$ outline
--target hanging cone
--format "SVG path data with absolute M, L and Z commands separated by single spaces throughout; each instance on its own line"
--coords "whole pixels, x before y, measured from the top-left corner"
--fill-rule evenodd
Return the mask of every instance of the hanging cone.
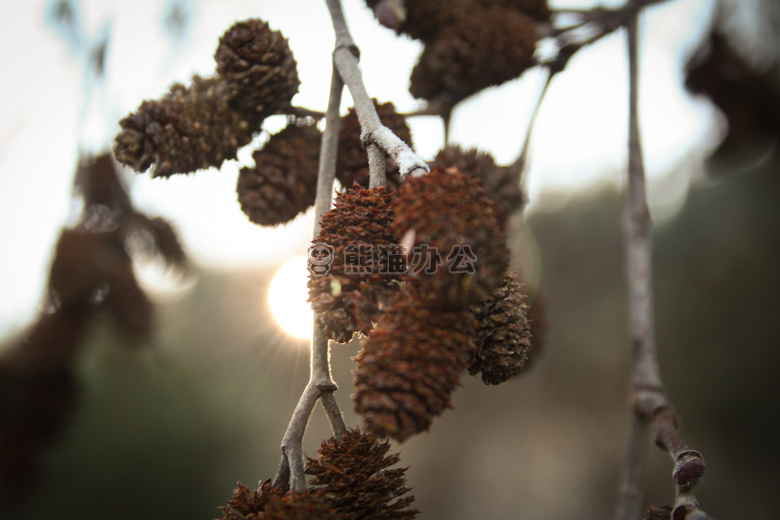
M 524 302 L 525 298 L 515 272 L 507 271 L 504 278 L 504 284 L 495 290 L 490 298 L 470 307 L 470 310 L 478 321 L 475 338 L 476 349 L 468 367 L 469 374 L 474 375 L 481 374 L 484 384 L 499 384 L 520 373 L 527 364 L 530 345 L 530 335 L 529 322 L 527 318 L 528 307 Z
M 398 196 L 393 202 L 392 208 L 396 216 L 392 229 L 400 238 L 400 243 L 406 256 L 410 275 L 420 279 L 427 289 L 421 296 L 431 308 L 461 310 L 488 297 L 495 288 L 502 283 L 503 275 L 508 263 L 508 252 L 503 234 L 498 225 L 493 204 L 481 188 L 479 180 L 470 178 L 455 167 L 445 169 L 439 167 L 424 175 L 407 179 L 398 190 Z
M 427 43 L 435 39 L 442 29 L 451 25 L 472 12 L 475 7 L 475 0 L 451 0 L 444 2 L 437 0 L 416 0 L 403 2 L 404 14 L 403 19 L 399 19 L 398 15 L 387 10 L 386 3 L 379 0 L 366 0 L 366 4 L 372 9 L 381 23 L 394 29 L 400 34 L 404 34 Z
M 188 173 L 211 167 L 220 167 L 224 160 L 235 159 L 237 150 L 251 141 L 254 132 L 259 130 L 262 119 L 255 114 L 244 114 L 229 107 L 229 88 L 226 83 L 214 78 L 205 79 L 195 75 L 189 88 L 176 83 L 161 100 L 144 101 L 136 112 L 119 121 L 123 130 L 116 137 L 114 151 L 117 160 L 142 173 L 154 164 L 153 177 L 168 176 L 178 173 Z
M 457 145 L 451 145 L 444 148 L 437 153 L 432 165 L 445 167 L 454 166 L 470 177 L 480 179 L 483 188 L 487 196 L 494 201 L 498 222 L 501 229 L 505 229 L 506 222 L 510 215 L 521 210 L 524 204 L 524 197 L 519 185 L 520 180 L 506 167 L 498 167 L 491 154 L 482 152 L 475 148 L 465 149 Z
M 222 520 L 340 520 L 339 516 L 334 512 L 324 494 L 319 492 L 312 493 L 308 491 L 301 493 L 292 490 L 285 493 L 278 487 L 272 487 L 270 479 L 260 482 L 258 489 L 250 491 L 248 487 L 239 482 L 226 506 L 220 506 L 219 510 L 223 512 Z
M 283 130 L 271 137 L 262 149 L 254 152 L 255 167 L 241 167 L 237 184 L 237 192 L 242 211 L 255 223 L 266 226 L 274 226 L 291 220 L 314 204 L 316 195 L 320 140 L 322 135 L 316 127 L 291 124 Z
M 255 113 L 257 118 L 261 119 L 288 108 L 292 97 L 297 93 L 300 82 L 298 78 L 296 62 L 287 42 L 280 31 L 272 31 L 266 22 L 258 19 L 250 19 L 235 24 L 224 33 L 215 54 L 219 76 L 227 83 L 231 106 L 244 113 Z
M 357 413 L 361 416 L 369 431 L 381 437 L 389 436 L 400 441 L 429 428 L 432 420 L 450 406 L 450 395 L 459 384 L 460 375 L 466 368 L 475 348 L 473 338 L 476 322 L 472 314 L 466 311 L 429 310 L 418 296 L 425 290 L 411 280 L 390 302 L 355 358 L 356 363 L 353 399 Z
M 398 454 L 386 455 L 390 447 L 389 442 L 379 442 L 372 434 L 362 434 L 357 428 L 349 431 L 339 439 L 332 437 L 320 445 L 318 458 L 309 458 L 305 473 L 311 476 L 311 491 L 322 492 L 342 520 L 357 520 L 370 518 L 373 520 L 414 519 L 420 511 L 407 507 L 414 501 L 414 496 L 405 496 L 410 490 L 406 485 L 405 468 L 387 469 L 398 463 L 400 459 Z
M 417 64 L 412 71 L 409 90 L 414 97 L 429 100 L 441 100 L 451 106 L 487 87 L 498 85 L 520 76 L 525 70 L 534 65 L 533 54 L 539 36 L 533 19 L 513 9 L 498 7 L 476 9 L 469 16 L 461 18 L 458 22 L 443 29 L 435 41 L 426 44 Z
M 366 333 L 372 328 L 382 302 L 397 286 L 397 281 L 405 271 L 405 264 L 397 244 L 397 238 L 390 229 L 394 216 L 389 205 L 395 197 L 395 192 L 389 192 L 383 187 L 370 189 L 355 187 L 337 195 L 334 207 L 323 217 L 320 235 L 313 242 L 313 247 L 318 245 L 332 248 L 333 254 L 329 272 L 320 274 L 312 270 L 308 284 L 310 301 L 314 311 L 318 313 L 318 323 L 328 338 L 340 342 L 348 342 L 356 331 Z

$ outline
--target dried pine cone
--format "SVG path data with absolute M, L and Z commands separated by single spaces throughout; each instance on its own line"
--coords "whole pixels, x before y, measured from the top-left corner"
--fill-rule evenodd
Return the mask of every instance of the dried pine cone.
M 499 225 L 503 230 L 510 214 L 522 209 L 524 202 L 524 198 L 519 185 L 519 177 L 510 168 L 497 166 L 492 156 L 488 153 L 484 153 L 475 148 L 464 149 L 457 145 L 449 145 L 438 152 L 432 164 L 445 167 L 454 166 L 470 177 L 480 179 L 484 190 L 487 196 L 494 201 Z
M 525 298 L 515 272 L 507 271 L 504 278 L 504 284 L 493 292 L 491 297 L 470 307 L 471 311 L 478 321 L 475 339 L 477 347 L 468 367 L 468 373 L 474 376 L 481 372 L 482 381 L 486 384 L 499 384 L 520 373 L 526 366 L 530 344 L 529 323 L 527 317 L 528 307 L 524 302 Z
M 410 92 L 414 97 L 429 100 L 437 99 L 452 105 L 487 87 L 498 85 L 517 77 L 534 64 L 533 54 L 538 36 L 534 20 L 515 10 L 496 6 L 491 8 L 474 10 L 469 16 L 461 18 L 457 23 L 442 29 L 437 39 L 426 46 L 411 74 Z
M 399 20 L 392 12 L 387 12 L 386 2 L 379 0 L 366 0 L 367 5 L 372 9 L 381 23 L 394 29 L 400 34 L 405 34 L 414 39 L 418 39 L 424 42 L 431 42 L 443 28 L 455 23 L 460 19 L 470 14 L 475 7 L 475 0 L 451 0 L 443 2 L 439 0 L 417 0 L 404 2 L 405 20 Z
M 339 138 L 337 165 L 337 178 L 344 187 L 351 187 L 355 182 L 364 187 L 369 187 L 369 176 L 368 157 L 361 140 L 361 129 L 355 108 L 350 108 L 348 114 L 342 117 Z M 412 146 L 411 132 L 404 117 L 397 113 L 394 106 L 390 101 L 379 105 L 376 99 L 372 99 L 380 121 L 408 145 Z M 386 185 L 391 191 L 396 189 L 401 181 L 397 165 L 391 159 L 387 157 L 387 178 Z
M 266 226 L 278 225 L 289 221 L 314 204 L 316 195 L 319 153 L 321 134 L 316 127 L 291 124 L 278 133 L 272 136 L 262 149 L 254 152 L 255 166 L 241 168 L 237 183 L 237 193 L 241 208 L 252 222 Z
M 353 399 L 357 413 L 361 415 L 369 431 L 381 437 L 390 436 L 400 441 L 429 428 L 432 420 L 450 406 L 450 395 L 459 384 L 460 375 L 466 368 L 475 348 L 473 338 L 476 323 L 472 314 L 467 311 L 452 312 L 428 309 L 418 296 L 425 290 L 412 280 L 398 292 L 380 317 L 355 359 L 356 363 Z
M 366 333 L 371 329 L 382 300 L 395 286 L 395 282 L 405 270 L 405 264 L 397 244 L 397 237 L 389 230 L 394 218 L 390 205 L 395 196 L 395 192 L 389 192 L 383 187 L 368 189 L 356 186 L 337 195 L 334 207 L 322 218 L 320 235 L 312 243 L 316 245 L 326 245 L 333 248 L 333 255 L 330 271 L 324 274 L 312 272 L 308 283 L 311 306 L 318 313 L 318 323 L 328 338 L 340 342 L 349 341 L 356 330 Z
M 503 233 L 498 226 L 492 201 L 487 198 L 478 179 L 471 179 L 456 168 L 443 168 L 439 167 L 424 175 L 407 179 L 400 188 L 392 206 L 396 216 L 392 230 L 399 236 L 402 247 L 409 248 L 405 253 L 411 274 L 424 281 L 427 290 L 421 295 L 431 308 L 460 309 L 489 297 L 494 288 L 501 284 L 509 260 Z
M 249 488 L 239 482 L 226 506 L 218 507 L 223 513 L 221 520 L 339 520 L 339 516 L 332 510 L 326 497 L 320 492 L 311 493 L 307 491 L 302 493 L 291 491 L 284 493 L 280 487 L 272 487 L 270 478 L 260 483 L 258 489 L 250 492 Z
M 371 518 L 372 520 L 399 519 L 414 519 L 419 512 L 408 507 L 414 500 L 414 496 L 404 496 L 411 490 L 406 487 L 405 468 L 386 469 L 400 462 L 399 454 L 386 455 L 390 447 L 389 442 L 379 442 L 372 434 L 363 434 L 356 428 L 350 430 L 339 439 L 332 438 L 323 442 L 318 450 L 320 457 L 316 459 L 309 457 L 305 472 L 311 476 L 311 489 L 324 494 L 330 502 L 331 506 L 339 515 L 342 520 L 355 520 Z
M 120 121 L 122 130 L 116 137 L 114 151 L 117 160 L 142 173 L 154 164 L 153 176 L 157 177 L 221 166 L 222 161 L 235 158 L 237 150 L 251 141 L 253 133 L 259 129 L 262 118 L 255 113 L 242 113 L 231 108 L 228 103 L 230 90 L 226 82 L 213 78 L 204 79 L 195 74 L 189 87 L 176 83 L 161 100 L 144 101 L 135 113 L 131 114 Z
M 258 19 L 251 19 L 236 23 L 222 35 L 215 56 L 218 72 L 228 85 L 230 104 L 241 112 L 256 113 L 256 117 L 262 119 L 288 107 L 293 96 L 297 93 L 300 82 L 298 78 L 296 62 L 286 40 L 279 31 L 272 31 L 266 22 Z
M 339 515 L 334 511 L 326 497 L 319 493 L 311 493 L 307 491 L 300 493 L 293 491 L 289 491 L 282 497 L 276 500 L 270 501 L 262 514 L 258 516 L 258 520 L 341 520 L 343 517 Z
M 226 506 L 220 506 L 219 508 L 224 514 L 221 520 L 232 520 L 255 519 L 260 518 L 260 514 L 264 511 L 269 502 L 277 500 L 284 496 L 284 492 L 278 487 L 272 487 L 270 479 L 260 482 L 258 489 L 250 491 L 248 487 L 238 482 L 236 490 L 234 489 L 232 498 L 228 501 Z

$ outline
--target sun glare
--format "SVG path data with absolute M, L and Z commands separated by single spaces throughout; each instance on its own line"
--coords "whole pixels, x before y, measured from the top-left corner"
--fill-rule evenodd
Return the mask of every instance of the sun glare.
M 269 301 L 272 313 L 281 328 L 290 335 L 298 338 L 307 339 L 311 338 L 313 327 L 313 312 L 310 305 L 307 301 L 308 295 L 307 283 L 308 277 L 307 256 L 297 256 L 289 259 L 279 268 L 271 283 L 269 293 Z

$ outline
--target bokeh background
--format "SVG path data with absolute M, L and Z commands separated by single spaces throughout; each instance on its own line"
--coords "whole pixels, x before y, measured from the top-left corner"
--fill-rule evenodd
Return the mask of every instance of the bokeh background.
M 655 228 L 656 321 L 661 370 L 668 394 L 681 416 L 683 437 L 707 459 L 708 474 L 696 493 L 705 509 L 718 518 L 774 518 L 780 426 L 776 409 L 780 294 L 779 136 L 778 9 L 773 1 L 672 0 L 649 11 L 642 23 L 641 112 Z M 124 172 L 136 207 L 166 217 L 177 227 L 192 264 L 189 274 L 176 276 L 151 263 L 136 268 L 156 307 L 155 341 L 137 346 L 119 335 L 108 317 L 94 319 L 77 358 L 73 407 L 36 452 L 35 471 L 19 474 L 11 489 L 25 489 L 24 499 L 2 501 L 1 518 L 216 518 L 238 480 L 250 486 L 274 474 L 286 424 L 308 377 L 308 342 L 288 336 L 272 318 L 267 293 L 273 274 L 286 258 L 306 253 L 313 220 L 310 212 L 284 227 L 265 229 L 249 224 L 235 201 L 235 175 L 252 150 L 221 169 L 165 180 Z M 523 180 L 530 202 L 523 218 L 514 220 L 510 239 L 535 303 L 545 309 L 544 352 L 527 373 L 494 388 L 466 375 L 449 411 L 434 422 L 432 430 L 393 447 L 400 452 L 423 519 L 528 519 L 603 518 L 611 516 L 627 432 L 628 341 L 621 236 L 623 167 L 625 163 L 626 105 L 624 41 L 618 33 L 579 53 L 551 87 L 534 130 L 529 167 Z M 212 72 L 217 38 L 233 21 L 258 15 L 286 34 L 298 62 L 302 86 L 293 103 L 322 111 L 326 105 L 333 34 L 323 1 L 303 0 L 288 2 L 104 2 L 97 1 L 6 3 L 0 26 L 2 84 L 0 110 L 0 353 L 18 343 L 39 314 L 54 242 L 74 216 L 71 188 L 79 153 L 105 151 L 118 129 L 117 121 L 144 99 L 160 96 L 171 82 Z M 543 76 L 533 69 L 517 80 L 469 99 L 455 112 L 451 140 L 491 151 L 500 163 L 517 157 Z M 405 88 L 420 45 L 379 26 L 360 0 L 344 1 L 348 22 L 361 51 L 368 93 L 407 112 L 418 107 Z M 672 500 L 671 462 L 663 452 L 652 449 L 647 503 L 666 504 Z M 355 343 L 333 347 L 333 368 L 348 425 L 359 424 L 348 400 Z M 409 120 L 418 152 L 430 159 L 443 142 L 441 123 L 432 117 Z M 310 456 L 330 433 L 320 408 L 315 411 L 304 444 Z M 96 80 L 88 65 L 90 52 L 107 41 L 104 80 Z M 63 4 L 72 7 L 74 32 L 55 15 Z M 729 37 L 732 52 L 723 51 L 716 39 Z M 13 402 L 6 383 L 1 403 Z M 273 132 L 284 122 L 271 120 L 266 130 Z

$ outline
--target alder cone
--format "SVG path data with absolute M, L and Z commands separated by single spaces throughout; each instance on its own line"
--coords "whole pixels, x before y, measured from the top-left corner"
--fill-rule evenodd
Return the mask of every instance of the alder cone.
M 551 13 L 546 0 L 452 0 L 444 2 L 437 0 L 413 0 L 403 2 L 405 19 L 401 20 L 387 5 L 389 0 L 366 0 L 366 4 L 373 10 L 375 15 L 381 24 L 394 30 L 399 34 L 404 34 L 426 43 L 434 41 L 442 29 L 456 23 L 461 19 L 480 9 L 497 6 L 510 8 L 529 16 L 535 20 L 544 21 L 550 19 Z
M 475 348 L 473 338 L 476 322 L 472 314 L 467 311 L 445 311 L 428 309 L 418 295 L 425 290 L 411 280 L 393 299 L 382 314 L 355 359 L 356 363 L 353 399 L 356 411 L 361 416 L 369 431 L 380 437 L 389 436 L 400 441 L 428 429 L 433 419 L 450 406 L 451 393 L 459 384 L 460 375 L 466 368 Z
M 299 493 L 291 490 L 282 497 L 276 500 L 269 502 L 261 516 L 258 516 L 258 520 L 342 520 L 342 516 L 338 515 L 331 507 L 327 499 L 323 495 L 313 493 L 306 491 Z
M 297 72 L 297 64 L 287 42 L 280 31 L 272 31 L 266 22 L 259 19 L 252 19 L 235 23 L 221 37 L 215 55 L 218 73 L 228 86 L 228 95 L 231 106 L 242 112 L 255 113 L 257 118 L 262 119 L 288 107 L 292 98 L 297 92 L 300 83 Z
M 530 330 L 528 316 L 528 306 L 525 302 L 525 296 L 521 291 L 521 285 L 518 281 L 516 273 L 509 271 L 505 274 L 503 285 L 495 290 L 490 298 L 471 306 L 470 310 L 478 321 L 475 337 L 476 348 L 468 367 L 469 374 L 475 376 L 481 373 L 482 381 L 486 384 L 499 384 L 520 373 L 526 367 L 530 345 Z
M 452 105 L 485 88 L 501 84 L 517 77 L 534 64 L 533 54 L 538 36 L 534 20 L 527 15 L 506 7 L 495 6 L 485 9 L 477 9 L 454 24 L 442 29 L 436 40 L 427 44 L 412 72 L 409 91 L 414 97 L 429 100 L 438 99 Z
M 368 188 L 370 177 L 367 153 L 363 146 L 361 139 L 361 127 L 355 108 L 350 108 L 347 114 L 342 117 L 340 126 L 336 176 L 343 187 L 350 187 L 355 183 Z M 390 101 L 379 105 L 378 100 L 372 99 L 380 121 L 406 144 L 412 147 L 411 132 L 404 116 L 397 113 L 394 106 Z M 386 184 L 389 190 L 395 190 L 402 181 L 397 166 L 391 159 L 387 158 Z
M 323 494 L 342 520 L 357 520 L 369 518 L 373 520 L 414 519 L 420 511 L 407 507 L 414 501 L 414 496 L 405 496 L 410 490 L 406 485 L 405 468 L 387 469 L 398 463 L 400 459 L 399 454 L 386 455 L 390 447 L 389 442 L 379 442 L 374 435 L 361 432 L 356 428 L 350 430 L 339 439 L 332 437 L 320 445 L 318 458 L 308 458 L 306 473 L 311 476 L 311 490 Z
M 444 2 L 440 0 L 416 0 L 404 2 L 405 14 L 405 20 L 401 21 L 393 19 L 389 25 L 385 16 L 391 13 L 384 13 L 383 6 L 384 2 L 380 0 L 366 0 L 366 4 L 371 8 L 383 24 L 395 29 L 398 34 L 404 34 L 424 42 L 432 41 L 442 29 L 456 22 L 463 17 L 468 15 L 478 4 L 475 0 L 450 0 Z
M 482 152 L 475 148 L 465 149 L 457 145 L 449 145 L 438 152 L 432 164 L 445 167 L 454 166 L 470 177 L 480 179 L 483 188 L 487 196 L 494 201 L 497 218 L 500 227 L 504 230 L 506 222 L 511 214 L 521 210 L 524 204 L 524 197 L 519 185 L 519 176 L 507 167 L 498 167 L 491 154 Z
M 355 185 L 350 189 L 337 195 L 334 207 L 322 218 L 320 235 L 311 243 L 315 245 L 326 245 L 333 248 L 333 257 L 328 274 L 311 273 L 308 284 L 309 297 L 313 310 L 318 313 L 317 320 L 326 337 L 342 343 L 349 341 L 356 331 L 367 333 L 371 328 L 379 312 L 382 301 L 397 287 L 397 283 L 405 268 L 397 243 L 397 236 L 389 229 L 395 217 L 390 207 L 396 192 L 388 192 L 385 187 L 367 189 Z
M 340 520 L 339 516 L 332 510 L 327 499 L 322 493 L 298 492 L 293 491 L 283 492 L 280 487 L 273 487 L 270 479 L 260 482 L 258 489 L 250 491 L 248 487 L 239 482 L 226 506 L 218 507 L 224 513 L 220 520 Z
M 420 279 L 427 289 L 419 294 L 429 307 L 451 310 L 460 310 L 489 297 L 494 289 L 501 284 L 508 262 L 508 254 L 503 233 L 498 225 L 493 202 L 486 196 L 478 179 L 471 179 L 456 167 L 446 168 L 436 167 L 430 173 L 407 179 L 398 190 L 398 196 L 393 202 L 392 208 L 396 216 L 392 229 L 400 239 L 402 247 L 408 247 L 406 254 L 410 275 Z
M 248 487 L 240 482 L 236 483 L 238 488 L 234 489 L 232 497 L 228 501 L 226 506 L 220 506 L 219 508 L 224 514 L 221 520 L 242 520 L 246 518 L 251 518 L 256 519 L 264 511 L 267 504 L 272 501 L 280 499 L 284 494 L 280 487 L 273 487 L 271 484 L 271 478 L 260 482 L 258 489 L 250 491 Z
M 115 139 L 114 153 L 117 160 L 139 172 L 144 172 L 154 164 L 153 177 L 167 177 L 173 174 L 181 174 L 211 167 L 220 167 L 223 161 L 236 158 L 237 149 L 251 141 L 254 132 L 259 129 L 262 118 L 254 113 L 243 113 L 232 108 L 229 104 L 230 89 L 226 83 L 215 78 L 204 79 L 195 74 L 189 87 L 176 83 L 162 99 L 144 101 L 135 112 L 120 121 L 121 131 Z
M 238 199 L 242 210 L 252 222 L 265 226 L 274 226 L 291 220 L 314 204 L 316 195 L 320 140 L 321 134 L 317 127 L 290 125 L 271 137 L 262 149 L 254 152 L 255 167 L 241 167 L 237 182 Z

